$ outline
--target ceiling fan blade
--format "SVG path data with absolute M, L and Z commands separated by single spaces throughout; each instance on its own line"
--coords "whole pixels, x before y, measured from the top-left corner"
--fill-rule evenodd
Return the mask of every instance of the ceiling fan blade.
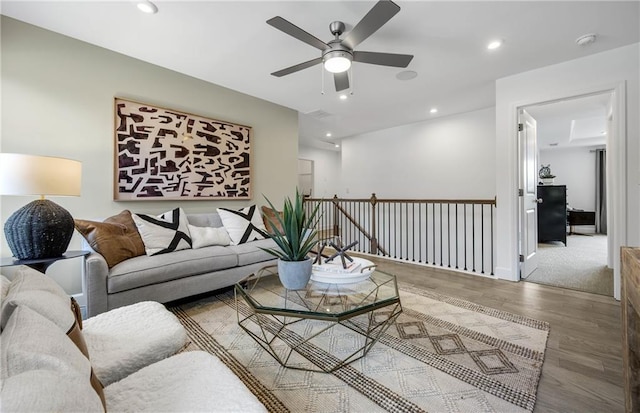
M 396 14 L 400 11 L 400 7 L 391 1 L 389 0 L 380 0 L 347 35 L 342 42 L 342 44 L 352 49 L 353 49 L 359 44 L 380 28 Z
M 336 91 L 339 92 L 341 91 L 349 88 L 349 84 L 348 71 L 343 72 L 339 73 L 334 73 L 334 80 Z
M 272 73 L 270 74 L 277 77 L 281 77 L 313 66 L 322 62 L 322 58 L 320 57 L 301 63 L 295 65 Z
M 288 21 L 283 18 L 279 16 L 268 19 L 266 23 L 297 39 L 306 43 L 321 50 L 329 49 L 329 45 L 314 36 Z
M 353 60 L 358 62 L 371 64 L 404 68 L 407 67 L 413 58 L 413 55 L 371 52 L 355 51 L 353 54 Z

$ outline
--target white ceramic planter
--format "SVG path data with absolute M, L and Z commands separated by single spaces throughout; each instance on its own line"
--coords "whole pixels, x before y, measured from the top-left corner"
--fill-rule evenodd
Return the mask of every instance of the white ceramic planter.
M 280 259 L 278 261 L 278 272 L 281 283 L 286 288 L 292 290 L 297 290 L 304 289 L 308 282 L 311 276 L 313 259 L 310 258 L 304 261 L 284 261 Z

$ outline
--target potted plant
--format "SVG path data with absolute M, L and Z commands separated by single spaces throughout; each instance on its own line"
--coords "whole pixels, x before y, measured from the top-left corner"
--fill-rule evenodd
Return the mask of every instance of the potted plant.
M 313 259 L 308 256 L 309 252 L 318 244 L 316 227 L 318 220 L 319 203 L 308 215 L 304 207 L 303 196 L 296 188 L 295 199 L 285 198 L 283 211 L 275 215 L 278 225 L 267 216 L 267 220 L 273 230 L 271 237 L 279 248 L 261 249 L 278 258 L 278 274 L 284 287 L 292 290 L 304 288 L 310 279 L 312 268 Z M 265 198 L 272 210 L 276 210 L 270 200 Z

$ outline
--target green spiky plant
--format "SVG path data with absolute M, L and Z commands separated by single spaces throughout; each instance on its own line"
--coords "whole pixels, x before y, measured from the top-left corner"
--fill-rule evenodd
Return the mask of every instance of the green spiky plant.
M 317 233 L 316 227 L 319 220 L 318 211 L 320 204 L 318 204 L 308 216 L 304 206 L 303 196 L 296 187 L 296 192 L 295 199 L 292 201 L 289 197 L 285 198 L 282 214 L 276 213 L 277 222 L 279 226 L 267 216 L 267 220 L 274 231 L 271 237 L 280 248 L 261 248 L 270 254 L 275 256 L 284 261 L 302 261 L 306 260 L 309 252 L 320 242 L 316 239 Z M 264 197 L 272 210 L 276 211 L 276 209 L 268 198 Z

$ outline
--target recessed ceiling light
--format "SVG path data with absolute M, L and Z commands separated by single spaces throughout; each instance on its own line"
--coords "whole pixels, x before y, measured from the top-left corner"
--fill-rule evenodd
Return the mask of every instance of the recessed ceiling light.
M 336 147 L 334 148 L 338 148 L 341 146 L 338 144 L 333 145 Z
M 604 135 L 607 133 L 604 131 L 599 132 L 602 134 L 600 135 Z
M 597 37 L 596 34 L 590 33 L 591 34 L 586 34 L 576 39 L 576 43 L 581 46 L 585 46 L 595 42 Z
M 327 132 L 326 135 L 326 137 L 331 137 L 332 136 L 331 132 Z
M 400 72 L 396 75 L 396 79 L 404 81 L 413 79 L 418 76 L 417 72 L 409 70 L 404 71 Z
M 434 114 L 438 112 L 438 109 L 436 108 L 431 108 L 430 111 L 430 113 Z
M 502 40 L 493 40 L 495 41 L 491 41 L 487 46 L 487 49 L 492 50 L 499 48 L 502 44 L 503 43 Z
M 341 94 L 339 97 L 340 100 L 345 100 L 349 97 L 345 94 Z
M 154 14 L 158 12 L 158 9 L 156 5 L 150 1 L 146 0 L 141 0 L 136 2 L 136 5 L 139 10 L 145 13 L 150 14 Z

